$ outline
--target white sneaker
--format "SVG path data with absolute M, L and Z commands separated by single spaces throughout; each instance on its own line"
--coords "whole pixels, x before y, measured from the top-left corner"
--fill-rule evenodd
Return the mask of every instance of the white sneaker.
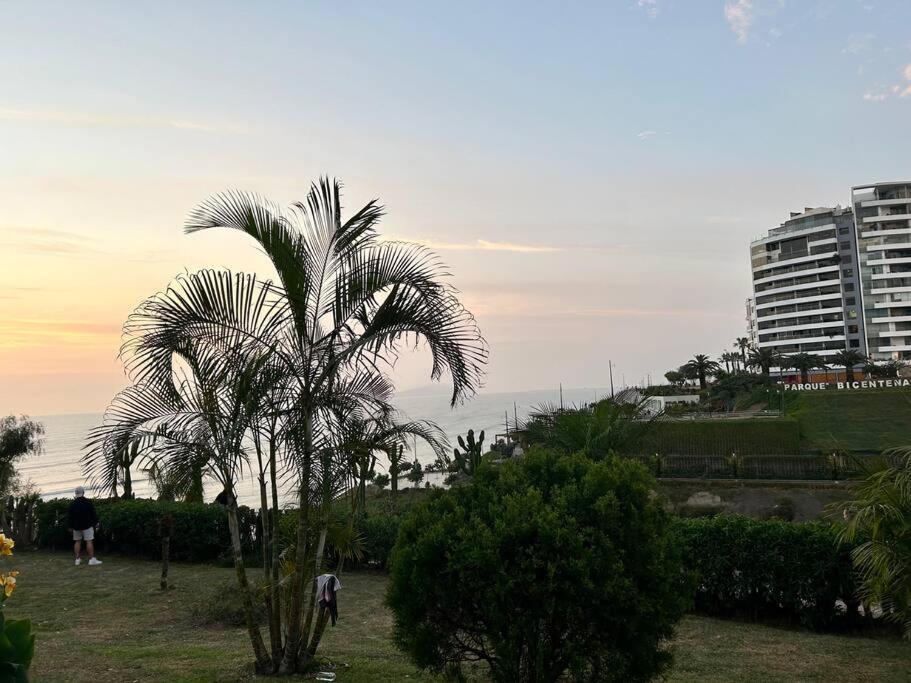
M 81 558 L 76 558 L 75 561 L 75 566 L 79 566 L 81 563 Z
M 101 565 L 102 561 L 99 560 L 94 557 L 92 557 L 87 563 L 91 566 Z

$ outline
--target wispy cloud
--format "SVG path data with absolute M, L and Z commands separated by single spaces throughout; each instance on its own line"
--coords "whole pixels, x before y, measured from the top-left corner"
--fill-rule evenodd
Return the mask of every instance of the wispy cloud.
M 903 67 L 901 74 L 905 81 L 885 86 L 879 86 L 868 91 L 863 94 L 863 100 L 871 102 L 882 102 L 894 97 L 903 98 L 911 97 L 911 62 Z
M 753 7 L 752 0 L 736 0 L 736 2 L 726 2 L 724 6 L 724 16 L 731 29 L 737 37 L 738 43 L 745 44 L 749 39 L 749 32 L 753 22 Z
M 0 230 L 0 248 L 21 253 L 49 255 L 69 255 L 81 253 L 101 253 L 94 245 L 92 238 L 76 233 L 60 230 L 37 228 L 6 228 Z
M 382 237 L 386 241 L 404 241 L 419 244 L 438 251 L 492 251 L 526 253 L 549 253 L 566 251 L 564 247 L 501 242 L 496 242 L 480 239 L 470 242 L 461 243 L 453 242 L 441 242 L 430 240 L 387 235 Z
M 74 127 L 146 128 L 157 128 L 187 130 L 216 133 L 243 133 L 248 131 L 244 126 L 179 119 L 113 114 L 104 114 L 64 111 L 25 109 L 0 106 L 0 120 Z
M 872 33 L 866 33 L 861 35 L 853 35 L 849 36 L 847 43 L 840 51 L 844 54 L 848 54 L 857 55 L 868 50 L 877 36 Z
M 640 140 L 645 141 L 654 138 L 658 136 L 665 136 L 670 135 L 670 131 L 643 130 L 636 134 L 636 137 Z
M 112 340 L 116 341 L 121 333 L 121 329 L 117 324 L 96 323 L 72 320 L 54 320 L 21 318 L 0 320 L 0 348 L 27 347 L 42 346 L 60 343 L 95 346 L 101 344 L 110 345 Z
M 644 11 L 652 19 L 656 18 L 660 12 L 660 6 L 658 0 L 636 0 L 636 7 Z

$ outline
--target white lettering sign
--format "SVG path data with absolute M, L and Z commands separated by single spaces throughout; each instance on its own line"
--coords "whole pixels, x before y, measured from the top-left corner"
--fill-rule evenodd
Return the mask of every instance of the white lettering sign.
M 891 378 L 887 379 L 846 381 L 841 381 L 834 383 L 817 382 L 803 383 L 779 383 L 785 391 L 800 391 L 837 390 L 876 389 L 882 388 L 905 387 L 911 387 L 911 380 L 899 378 Z

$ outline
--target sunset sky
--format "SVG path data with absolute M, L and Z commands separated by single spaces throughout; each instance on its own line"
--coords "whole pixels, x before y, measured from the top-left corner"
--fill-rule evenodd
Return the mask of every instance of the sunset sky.
M 426 242 L 440 251 L 490 344 L 489 391 L 607 384 L 609 357 L 630 383 L 661 374 L 696 353 L 719 354 L 744 332 L 744 300 L 749 294 L 748 242 L 805 206 L 848 204 L 852 184 L 911 178 L 911 2 L 630 0 L 606 3 L 320 3 L 1 3 L 0 13 L 0 413 L 99 412 L 125 381 L 117 356 L 121 324 L 133 308 L 183 270 L 214 267 L 271 272 L 250 241 L 227 230 L 184 236 L 182 222 L 196 203 L 227 187 L 255 191 L 283 203 L 301 198 L 320 173 L 343 179 L 348 211 L 377 196 L 387 206 L 384 234 Z M 397 367 L 402 389 L 428 384 L 428 360 L 414 356 Z

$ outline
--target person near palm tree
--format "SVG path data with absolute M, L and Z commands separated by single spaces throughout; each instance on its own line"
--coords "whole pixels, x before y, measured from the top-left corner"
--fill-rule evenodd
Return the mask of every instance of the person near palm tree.
M 83 486 L 78 486 L 75 490 L 75 497 L 69 506 L 68 515 L 69 526 L 73 534 L 75 558 L 75 566 L 81 565 L 81 544 L 85 540 L 86 550 L 89 557 L 88 564 L 93 567 L 103 563 L 95 557 L 94 548 L 94 533 L 98 523 L 98 517 L 93 503 L 85 497 L 85 492 Z

